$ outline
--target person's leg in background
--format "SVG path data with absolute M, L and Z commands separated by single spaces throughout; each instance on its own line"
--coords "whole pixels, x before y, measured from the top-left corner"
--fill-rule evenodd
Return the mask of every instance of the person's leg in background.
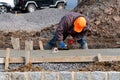
M 57 35 L 55 33 L 53 37 L 45 46 L 45 49 L 52 49 L 53 47 L 57 47 L 57 44 L 56 43 L 58 39 L 57 40 Z
M 85 35 L 84 37 L 83 37 L 79 40 L 76 41 L 80 44 L 80 45 L 82 49 L 88 49 L 88 46 Z
M 54 47 L 60 47 L 59 44 L 58 39 L 56 33 L 55 33 L 53 37 L 47 44 L 45 47 L 45 49 L 52 49 Z M 63 33 L 63 42 L 65 40 L 68 35 L 67 33 Z

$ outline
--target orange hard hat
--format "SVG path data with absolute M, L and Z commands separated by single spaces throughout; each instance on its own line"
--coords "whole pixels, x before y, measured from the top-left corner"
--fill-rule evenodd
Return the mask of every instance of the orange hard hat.
M 86 25 L 86 19 L 83 17 L 78 17 L 74 22 L 74 31 L 80 33 Z

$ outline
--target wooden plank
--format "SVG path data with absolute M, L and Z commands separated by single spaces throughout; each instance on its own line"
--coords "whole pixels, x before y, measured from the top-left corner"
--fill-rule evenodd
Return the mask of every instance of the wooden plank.
M 10 49 L 8 48 L 7 47 L 6 52 L 5 65 L 5 71 L 7 71 L 9 66 L 10 56 Z
M 44 50 L 43 43 L 40 39 L 39 44 L 40 50 Z
M 102 61 L 120 61 L 120 56 L 105 56 L 101 58 L 104 60 Z
M 25 50 L 33 50 L 33 41 L 29 40 L 30 41 L 26 40 L 25 43 Z
M 71 77 L 72 75 L 72 80 L 75 80 L 75 72 L 72 72 Z
M 46 62 L 91 62 L 95 61 L 95 57 L 93 56 L 67 56 L 65 57 L 54 57 L 48 58 L 50 57 L 44 58 L 32 58 L 30 59 L 32 63 Z
M 93 56 L 88 56 L 90 57 L 86 56 L 88 57 L 83 56 L 79 57 L 74 56 L 72 57 L 54 57 L 48 58 L 50 57 L 42 58 L 30 58 L 30 62 L 32 63 L 36 63 L 47 62 L 89 62 L 96 61 L 94 59 L 96 58 Z M 17 58 L 10 58 L 10 63 L 24 63 L 25 59 L 24 57 L 21 57 Z
M 0 64 L 1 64 L 5 63 L 5 58 L 0 58 Z
M 10 63 L 25 63 L 25 57 L 17 57 L 15 58 L 11 57 L 10 59 Z M 2 60 L 2 62 L 3 62 L 3 61 Z
M 101 54 L 97 54 L 99 55 L 97 57 L 99 62 L 102 62 L 103 60 Z
M 78 57 L 74 56 L 67 56 L 65 57 L 54 57 L 48 58 L 50 57 L 42 58 L 30 58 L 30 62 L 33 63 L 49 62 L 92 62 L 96 61 L 96 56 L 76 56 Z M 102 56 L 102 61 L 120 61 L 120 56 Z M 13 57 L 15 58 L 10 58 L 10 63 L 24 63 L 25 62 L 25 58 L 23 57 L 15 57 L 17 58 Z M 5 59 L 4 58 L 0 58 L 0 63 L 5 63 Z
M 19 50 L 20 50 L 20 43 L 19 38 L 15 38 L 11 37 L 11 42 L 14 49 Z
M 29 62 L 30 64 L 30 52 L 31 51 L 27 50 L 25 52 L 25 64 L 26 66 Z
M 30 50 L 33 50 L 33 41 L 30 41 L 26 40 L 25 43 L 25 64 L 26 66 L 29 62 L 30 64 Z

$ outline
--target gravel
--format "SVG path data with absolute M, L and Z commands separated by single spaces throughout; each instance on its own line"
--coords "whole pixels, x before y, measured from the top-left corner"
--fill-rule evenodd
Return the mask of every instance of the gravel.
M 9 13 L 5 14 L 1 14 L 0 17 L 0 30 L 5 31 L 11 32 L 12 31 L 22 30 L 31 31 L 33 30 L 38 31 L 42 31 L 40 30 L 51 25 L 57 24 L 64 15 L 68 12 L 70 11 L 63 9 L 59 9 L 49 8 L 47 9 L 38 10 L 32 13 L 28 13 L 20 14 L 22 13 L 16 14 Z
M 48 71 L 69 71 L 77 69 L 81 69 L 88 66 L 90 63 L 37 63 L 39 64 L 34 64 L 31 66 L 36 67 L 40 67 L 40 68 L 45 70 Z M 21 68 L 19 67 L 26 68 L 21 66 L 24 66 L 24 64 L 10 64 L 9 67 L 10 70 L 16 69 Z M 4 68 L 3 65 L 0 65 L 1 70 Z
M 70 71 L 70 70 L 83 68 L 89 65 L 91 63 L 43 63 L 41 64 L 35 64 L 33 65 L 34 67 L 39 66 L 44 69 L 46 70 L 53 71 Z

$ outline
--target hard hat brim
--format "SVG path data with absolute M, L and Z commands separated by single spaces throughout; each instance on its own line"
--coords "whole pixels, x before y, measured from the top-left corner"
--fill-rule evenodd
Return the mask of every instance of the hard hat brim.
M 79 33 L 82 32 L 83 28 L 82 27 L 78 27 L 78 25 L 74 25 L 74 31 Z
M 86 19 L 84 17 L 81 17 L 77 18 L 74 22 L 74 31 L 79 33 L 82 32 L 83 29 L 86 25 Z

